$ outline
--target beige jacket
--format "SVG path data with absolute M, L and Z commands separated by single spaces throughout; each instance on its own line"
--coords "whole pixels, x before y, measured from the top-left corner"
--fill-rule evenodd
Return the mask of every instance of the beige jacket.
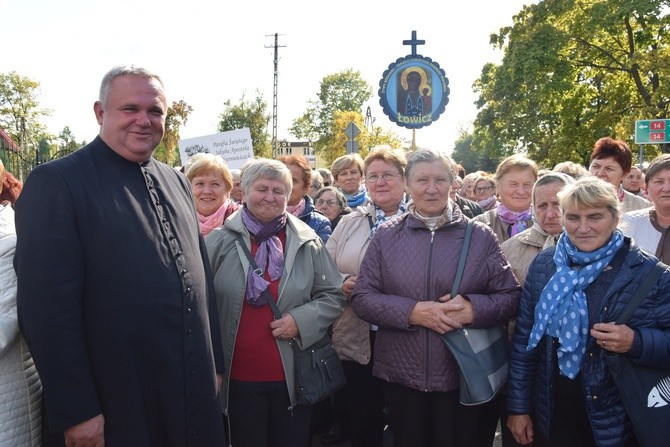
M 484 213 L 474 217 L 474 220 L 484 223 L 490 227 L 494 232 L 498 239 L 501 244 L 510 238 L 507 233 L 507 229 L 509 225 L 501 221 L 495 208 Z M 527 228 L 530 228 L 533 224 L 532 218 L 526 221 Z
M 353 212 L 343 217 L 325 245 L 343 276 L 343 280 L 350 276 L 358 276 L 361 264 L 370 242 L 370 223 L 375 221 L 374 207 L 369 204 L 364 207 L 359 207 Z M 343 314 L 333 323 L 333 344 L 342 360 L 355 361 L 364 365 L 370 363 L 371 353 L 370 338 L 369 334 L 370 325 L 356 316 L 349 302 L 345 302 Z
M 547 236 L 540 231 L 536 223 L 534 226 L 518 234 L 501 244 L 501 250 L 512 267 L 514 275 L 522 286 L 525 282 L 529 267 L 534 258 L 544 249 L 555 245 L 555 239 L 551 236 Z

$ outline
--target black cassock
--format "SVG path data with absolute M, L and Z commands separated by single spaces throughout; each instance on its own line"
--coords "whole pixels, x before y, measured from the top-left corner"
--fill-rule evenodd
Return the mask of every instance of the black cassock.
M 223 361 L 216 308 L 204 245 L 199 230 L 188 181 L 172 168 L 153 159 L 141 164 L 128 161 L 114 152 L 98 137 L 92 143 L 68 156 L 37 167 L 29 176 L 16 206 L 17 244 L 15 263 L 18 279 L 18 306 L 20 326 L 30 348 L 42 381 L 50 431 L 58 432 L 101 413 L 105 416 L 106 446 L 224 446 L 221 412 L 215 389 L 215 371 L 221 372 Z

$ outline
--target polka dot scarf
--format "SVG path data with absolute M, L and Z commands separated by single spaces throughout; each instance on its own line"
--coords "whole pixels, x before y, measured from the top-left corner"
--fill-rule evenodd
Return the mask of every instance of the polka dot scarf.
M 556 272 L 547 283 L 543 290 L 536 306 L 534 324 L 530 334 L 527 350 L 534 349 L 545 334 L 558 339 L 559 345 L 557 354 L 560 373 L 573 380 L 580 370 L 582 358 L 585 352 L 589 326 L 587 303 L 584 291 L 606 267 L 623 244 L 623 235 L 620 230 L 615 230 L 607 245 L 591 252 L 583 252 L 577 249 L 564 231 L 559 238 L 553 258 L 557 268 Z M 575 264 L 572 268 L 569 263 Z

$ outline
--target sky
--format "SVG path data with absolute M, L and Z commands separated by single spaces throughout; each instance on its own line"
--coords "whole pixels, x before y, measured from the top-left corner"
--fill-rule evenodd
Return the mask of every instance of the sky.
M 471 87 L 486 62 L 500 62 L 503 53 L 489 45 L 489 35 L 513 24 L 513 16 L 535 0 L 469 0 L 464 2 L 377 0 L 341 0 L 334 2 L 291 0 L 243 0 L 239 1 L 209 0 L 118 0 L 113 2 L 94 0 L 0 0 L 0 13 L 4 38 L 0 58 L 0 73 L 16 72 L 40 83 L 38 101 L 41 107 L 51 110 L 51 116 L 43 120 L 49 131 L 57 135 L 67 125 L 78 141 L 92 141 L 99 129 L 92 110 L 102 76 L 113 66 L 127 64 L 145 67 L 159 74 L 163 80 L 169 102 L 183 100 L 195 109 L 179 133 L 185 139 L 217 133 L 217 121 L 227 99 L 236 104 L 243 97 L 252 101 L 260 91 L 272 112 L 274 73 L 274 34 L 279 33 L 277 135 L 279 140 L 297 141 L 289 132 L 292 121 L 302 115 L 310 100 L 315 100 L 323 77 L 349 69 L 357 70 L 373 88 L 373 96 L 369 102 L 375 125 L 393 131 L 406 141 L 411 141 L 413 131 L 393 124 L 382 111 L 378 97 L 379 81 L 390 63 L 411 53 L 411 48 L 402 44 L 414 31 L 427 43 L 417 48 L 417 53 L 432 59 L 445 71 L 451 90 L 445 112 L 429 126 L 416 130 L 416 145 L 451 152 L 461 129 L 470 129 L 477 112 L 474 102 L 477 98 Z

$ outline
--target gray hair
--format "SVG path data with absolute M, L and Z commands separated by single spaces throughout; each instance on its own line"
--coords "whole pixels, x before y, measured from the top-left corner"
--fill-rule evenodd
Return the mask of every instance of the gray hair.
M 405 171 L 405 177 L 408 181 L 417 163 L 427 163 L 440 162 L 444 165 L 448 175 L 449 183 L 453 182 L 453 164 L 449 156 L 441 152 L 431 149 L 419 149 L 409 155 Z
M 230 172 L 233 179 L 233 181 L 242 179 L 241 178 L 241 170 L 239 169 L 230 169 Z
M 319 190 L 315 196 L 315 202 L 326 192 L 330 192 L 334 194 L 339 207 L 343 210 L 347 207 L 347 201 L 345 197 L 341 191 L 337 187 L 331 186 L 325 186 Z
M 110 91 L 113 80 L 122 76 L 137 76 L 156 80 L 164 88 L 161 78 L 156 74 L 144 68 L 138 67 L 130 65 L 132 66 L 117 66 L 108 71 L 104 76 L 101 83 L 99 95 L 99 100 L 103 106 L 107 105 L 108 96 Z
M 274 180 L 278 180 L 282 182 L 286 188 L 287 192 L 287 199 L 292 190 L 292 178 L 291 173 L 285 164 L 276 160 L 262 158 L 258 158 L 249 162 L 242 168 L 241 175 L 242 182 L 241 186 L 245 195 L 249 195 L 251 186 L 258 180 L 262 178 L 268 178 Z
M 535 206 L 535 199 L 536 191 L 538 187 L 545 186 L 551 184 L 560 183 L 565 186 L 574 184 L 576 181 L 574 178 L 567 174 L 560 172 L 554 172 L 552 171 L 540 177 L 535 183 L 533 187 L 532 193 L 532 197 L 533 207 Z
M 662 154 L 653 159 L 649 165 L 646 171 L 645 176 L 645 183 L 648 185 L 651 179 L 660 172 L 666 169 L 670 169 L 670 154 Z
M 587 176 L 581 178 L 571 185 L 568 185 L 558 193 L 559 202 L 564 216 L 564 214 L 568 208 L 573 207 L 584 209 L 607 208 L 611 213 L 614 218 L 618 218 L 620 214 L 620 205 L 618 195 L 616 191 L 611 184 L 601 179 L 594 176 Z

